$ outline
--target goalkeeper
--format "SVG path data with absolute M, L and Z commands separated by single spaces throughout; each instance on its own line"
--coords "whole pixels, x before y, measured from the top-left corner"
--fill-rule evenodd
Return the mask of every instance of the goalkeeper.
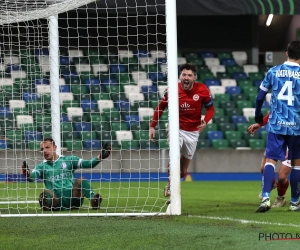
M 45 138 L 40 144 L 42 154 L 45 160 L 41 163 L 35 166 L 31 173 L 25 160 L 22 166 L 22 172 L 26 177 L 29 182 L 39 178 L 43 179 L 46 189 L 39 195 L 39 203 L 43 211 L 54 210 L 59 210 L 78 209 L 82 206 L 84 198 L 85 197 L 89 199 L 93 209 L 99 209 L 102 199 L 101 195 L 97 193 L 95 194 L 89 182 L 82 177 L 75 180 L 74 175 L 75 170 L 79 168 L 93 168 L 101 161 L 110 156 L 111 146 L 105 144 L 100 154 L 96 157 L 89 160 L 84 160 L 76 156 L 68 156 L 58 155 L 56 152 L 57 146 L 52 138 Z

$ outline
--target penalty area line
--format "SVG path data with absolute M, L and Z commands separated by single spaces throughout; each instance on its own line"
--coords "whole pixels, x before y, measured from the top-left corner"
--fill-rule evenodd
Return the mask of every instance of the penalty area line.
M 260 221 L 248 220 L 231 218 L 229 217 L 222 217 L 206 216 L 188 215 L 188 217 L 193 218 L 208 219 L 213 220 L 230 221 L 234 222 L 238 222 L 242 224 L 258 224 L 265 225 L 282 226 L 288 226 L 293 227 L 300 228 L 300 225 L 294 224 L 288 223 L 290 224 L 280 223 L 276 223 Z

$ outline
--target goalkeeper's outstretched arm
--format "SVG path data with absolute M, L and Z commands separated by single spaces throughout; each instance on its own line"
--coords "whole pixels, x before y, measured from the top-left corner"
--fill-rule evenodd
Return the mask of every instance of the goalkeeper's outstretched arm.
M 105 159 L 109 157 L 111 153 L 111 145 L 109 145 L 106 143 L 103 147 L 100 154 L 96 157 L 95 157 L 90 160 L 81 160 L 80 164 L 82 168 L 93 168 L 97 166 L 99 162 L 100 162 Z
M 30 182 L 35 180 L 36 179 L 40 177 L 40 172 L 35 170 L 31 172 L 26 161 L 23 161 L 23 163 L 21 167 L 22 169 L 22 174 L 26 177 L 27 181 L 31 181 Z

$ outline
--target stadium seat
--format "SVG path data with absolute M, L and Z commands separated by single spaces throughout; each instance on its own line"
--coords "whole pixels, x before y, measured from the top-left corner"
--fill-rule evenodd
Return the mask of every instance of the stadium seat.
M 255 115 L 255 108 L 244 108 L 242 109 L 243 115 L 244 116 L 245 116 L 249 122 L 249 117 L 254 117 Z
M 143 71 L 132 71 L 131 73 L 133 81 L 137 84 L 138 84 L 138 81 L 141 80 L 147 80 L 148 78 L 147 73 Z
M 215 116 L 224 116 L 224 109 L 220 108 L 215 108 L 214 113 Z
M 213 73 L 216 78 L 218 72 L 222 72 L 225 73 L 226 71 L 226 69 L 224 65 L 214 65 L 210 67 L 211 72 Z
M 248 78 L 246 73 L 244 72 L 234 72 L 233 74 L 233 78 L 237 81 L 243 79 L 247 79 Z
M 139 86 L 135 85 L 125 85 L 124 87 L 124 91 L 125 93 L 127 98 L 129 98 L 129 94 L 132 93 L 140 93 L 140 89 Z
M 247 147 L 247 143 L 246 140 L 240 139 L 237 140 L 233 139 L 231 140 L 230 141 L 230 145 L 232 148 Z
M 249 76 L 249 73 L 258 72 L 259 72 L 258 66 L 256 65 L 249 65 L 251 64 L 247 65 L 245 64 L 244 66 L 243 64 L 243 69 L 245 73 Z
M 229 131 L 225 131 L 225 133 L 224 131 L 225 137 L 229 142 L 232 140 L 240 140 L 242 137 L 242 133 L 239 131 L 227 130 Z
M 124 150 L 138 150 L 140 148 L 139 143 L 138 141 L 134 140 L 129 140 L 125 139 L 121 141 L 121 148 Z
M 214 79 L 215 78 L 212 72 L 209 71 L 205 72 L 201 71 L 198 73 L 198 77 L 197 81 L 204 82 L 206 80 Z
M 207 58 L 211 58 L 215 57 L 215 53 L 212 51 L 202 51 L 201 53 L 200 51 L 200 55 L 203 59 Z
M 142 121 L 145 119 L 142 117 L 147 116 L 153 116 L 154 112 L 153 108 L 139 108 L 138 111 L 140 118 L 141 122 Z
M 137 101 L 144 101 L 145 99 L 143 94 L 141 93 L 130 93 L 128 96 L 129 101 L 132 107 L 133 105 L 134 107 L 134 102 Z
M 66 147 L 68 151 L 78 150 L 82 150 L 82 141 L 80 140 L 72 140 L 70 141 L 65 141 L 64 144 Z
M 220 60 L 218 58 L 208 57 L 206 58 L 204 58 L 205 63 L 208 67 L 209 68 L 211 69 L 213 65 L 214 66 L 219 66 L 220 64 Z
M 248 75 L 249 79 L 254 82 L 256 80 L 260 80 L 261 82 L 264 78 L 264 75 L 262 73 L 258 72 L 249 72 Z
M 212 144 L 212 141 L 216 139 L 224 139 L 224 136 L 222 131 L 207 131 L 207 137 L 211 144 Z
M 227 131 L 234 131 L 235 129 L 235 125 L 232 123 L 219 123 L 218 126 L 218 130 L 223 132 L 224 133 Z
M 243 70 L 243 68 L 241 66 L 237 65 L 228 65 L 227 67 L 226 65 L 226 70 L 232 77 L 234 73 L 238 72 L 242 72 Z
M 238 86 L 226 86 L 225 89 L 225 93 L 229 94 L 230 96 L 235 95 L 241 94 L 241 88 Z
M 247 63 L 247 53 L 244 51 L 232 51 L 232 56 L 235 60 L 237 64 L 241 66 Z
M 226 116 L 214 116 L 213 119 L 213 123 L 219 124 L 222 123 L 230 123 L 230 117 Z
M 249 139 L 249 141 L 248 142 L 251 149 L 265 149 L 265 141 L 262 139 Z
M 196 149 L 197 147 L 197 149 L 210 148 L 210 144 L 209 140 L 205 139 L 199 139 L 197 143 Z
M 217 72 L 216 75 L 217 79 L 221 80 L 222 79 L 229 79 L 232 77 L 226 72 Z
M 222 86 L 210 86 L 209 89 L 211 93 L 213 99 L 214 97 L 215 99 L 215 94 L 225 94 L 225 88 Z
M 141 140 L 140 143 L 140 147 L 141 149 L 150 150 L 158 150 L 159 148 L 156 143 L 155 145 L 152 141 L 148 140 Z
M 90 150 L 97 149 L 101 149 L 101 142 L 98 140 L 84 140 L 83 143 L 85 149 Z
M 29 115 L 18 115 L 16 118 L 17 123 L 17 127 L 20 128 L 21 128 L 22 124 L 29 124 L 33 125 L 34 121 L 33 120 L 33 116 Z
M 237 101 L 236 104 L 238 109 L 243 112 L 243 109 L 246 108 L 252 108 L 254 106 L 253 102 L 245 100 L 240 100 L 242 101 Z
M 125 131 L 127 130 L 127 126 L 125 122 L 111 122 L 111 129 L 114 131 Z
M 229 117 L 235 116 L 239 116 L 244 114 L 240 111 L 241 110 L 237 108 L 233 108 L 227 107 L 229 108 L 225 108 L 225 115 Z
M 9 110 L 12 111 L 17 108 L 25 108 L 26 105 L 24 100 L 10 100 L 9 103 Z
M 36 93 L 26 92 L 28 93 L 23 93 L 22 96 L 23 96 L 23 100 L 26 102 L 31 101 L 37 101 L 38 99 L 38 95 Z
M 28 142 L 29 141 L 41 141 L 42 137 L 40 132 L 36 131 L 25 131 L 24 133 L 24 137 L 27 144 Z
M 221 64 L 225 66 L 225 67 L 230 66 L 234 66 L 236 65 L 236 61 L 232 58 L 220 58 L 220 60 Z
M 224 101 L 230 101 L 230 96 L 229 95 L 225 93 L 226 94 L 220 94 L 216 93 L 214 99 L 215 100 L 219 102 Z
M 225 139 L 213 139 L 212 141 L 212 145 L 214 149 L 227 149 L 229 146 L 229 142 Z
M 207 79 L 205 80 L 204 81 L 204 82 L 207 87 L 216 86 L 220 86 L 221 85 L 219 80 L 217 79 Z
M 114 104 L 112 100 L 98 100 L 97 102 L 99 111 L 101 112 L 99 113 L 103 113 L 103 109 L 106 108 L 113 108 L 114 106 Z
M 246 117 L 242 116 L 232 116 L 232 121 L 235 125 L 236 128 L 237 126 L 237 124 L 240 123 L 248 123 L 248 119 L 247 121 Z
M 221 86 L 227 87 L 229 86 L 233 87 L 237 86 L 237 83 L 235 79 L 221 79 Z

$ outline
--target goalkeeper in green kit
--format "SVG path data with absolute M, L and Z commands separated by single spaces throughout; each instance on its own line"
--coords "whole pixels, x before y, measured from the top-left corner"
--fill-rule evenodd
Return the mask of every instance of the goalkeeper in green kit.
M 82 177 L 75 180 L 74 175 L 75 170 L 79 168 L 93 168 L 105 158 L 109 157 L 111 150 L 111 146 L 105 144 L 102 149 L 100 154 L 96 157 L 89 160 L 84 160 L 76 156 L 69 156 L 57 155 L 56 150 L 57 146 L 52 138 L 44 138 L 40 145 L 41 151 L 45 160 L 41 163 L 35 166 L 35 167 L 31 172 L 27 165 L 26 161 L 23 162 L 22 168 L 22 172 L 26 177 L 28 181 L 33 181 L 38 178 L 42 178 L 46 189 L 40 194 L 39 199 L 40 206 L 44 211 L 51 210 L 59 210 L 78 209 L 82 206 L 84 198 L 85 197 L 89 199 L 93 209 L 99 209 L 102 198 L 100 194 L 95 194 L 89 182 Z

